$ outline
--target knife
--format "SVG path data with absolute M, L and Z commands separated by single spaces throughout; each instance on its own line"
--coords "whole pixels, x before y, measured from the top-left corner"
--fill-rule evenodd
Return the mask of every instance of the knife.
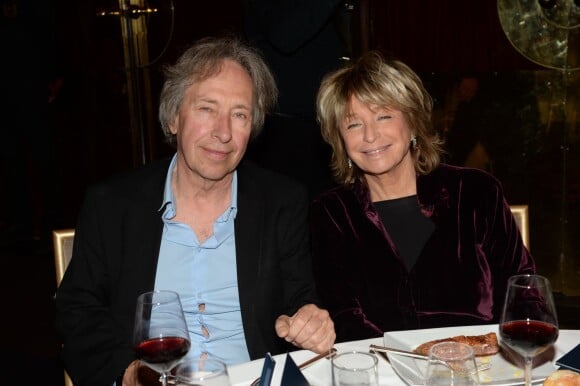
M 387 347 L 371 344 L 370 347 L 370 351 L 380 352 L 385 353 L 389 353 L 389 352 L 405 356 L 426 360 L 428 359 L 428 356 L 416 353 L 412 351 L 410 351 L 399 349 Z

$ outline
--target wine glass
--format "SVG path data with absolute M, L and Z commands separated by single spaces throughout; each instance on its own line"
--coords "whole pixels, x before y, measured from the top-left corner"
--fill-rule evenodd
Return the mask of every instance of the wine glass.
M 499 325 L 499 332 L 502 343 L 524 358 L 524 384 L 528 386 L 532 385 L 531 381 L 533 358 L 551 347 L 558 338 L 559 330 L 556 311 L 549 279 L 539 275 L 523 274 L 513 276 L 508 279 L 508 285 Z
M 159 290 L 141 294 L 138 298 L 137 302 L 134 325 L 133 346 L 136 356 L 146 365 L 161 374 L 160 380 L 163 386 L 167 386 L 167 375 L 173 368 L 187 353 L 190 347 L 190 339 L 179 295 L 175 291 Z

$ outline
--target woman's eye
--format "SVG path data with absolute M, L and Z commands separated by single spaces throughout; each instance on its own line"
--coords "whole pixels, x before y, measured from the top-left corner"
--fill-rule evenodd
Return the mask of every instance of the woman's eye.
M 357 123 L 350 123 L 346 125 L 346 129 L 348 130 L 359 126 L 361 124 Z
M 378 118 L 379 121 L 382 120 L 390 119 L 392 117 L 389 115 L 380 115 Z

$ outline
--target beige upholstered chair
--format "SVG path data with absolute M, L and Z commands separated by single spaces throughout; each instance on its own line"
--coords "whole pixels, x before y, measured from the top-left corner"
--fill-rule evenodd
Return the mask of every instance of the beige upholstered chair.
M 52 234 L 53 236 L 54 257 L 55 261 L 56 279 L 57 286 L 59 286 L 63 276 L 72 256 L 72 249 L 74 237 L 74 229 L 63 229 L 59 230 L 54 230 Z M 73 386 L 73 382 L 68 375 L 65 369 L 64 376 L 64 386 Z
M 528 207 L 527 205 L 511 205 L 510 208 L 515 218 L 520 230 L 524 244 L 529 250 L 530 248 L 529 224 Z
M 59 285 L 72 256 L 72 251 L 74 236 L 74 229 L 53 230 L 53 240 L 56 275 L 57 286 Z

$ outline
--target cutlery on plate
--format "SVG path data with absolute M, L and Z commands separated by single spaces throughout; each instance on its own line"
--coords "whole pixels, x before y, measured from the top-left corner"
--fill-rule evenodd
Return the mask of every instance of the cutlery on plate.
M 428 356 L 416 353 L 412 351 L 405 350 L 393 348 L 371 344 L 369 350 L 370 351 L 376 353 L 393 353 L 399 355 L 415 358 L 417 359 L 428 360 L 429 358 Z M 477 365 L 477 371 L 483 371 L 487 370 L 491 368 L 491 363 L 480 363 L 478 360 Z
M 299 370 L 303 370 L 305 369 L 316 362 L 322 359 L 329 359 L 335 356 L 337 352 L 337 348 L 330 348 L 332 349 L 328 352 L 322 353 L 298 365 Z M 258 377 L 249 385 L 251 386 L 255 386 L 259 385 L 260 381 L 260 377 Z
M 426 360 L 428 359 L 428 356 L 420 354 L 410 351 L 399 349 L 387 347 L 371 344 L 370 347 L 370 351 L 388 353 L 390 352 L 405 356 Z

